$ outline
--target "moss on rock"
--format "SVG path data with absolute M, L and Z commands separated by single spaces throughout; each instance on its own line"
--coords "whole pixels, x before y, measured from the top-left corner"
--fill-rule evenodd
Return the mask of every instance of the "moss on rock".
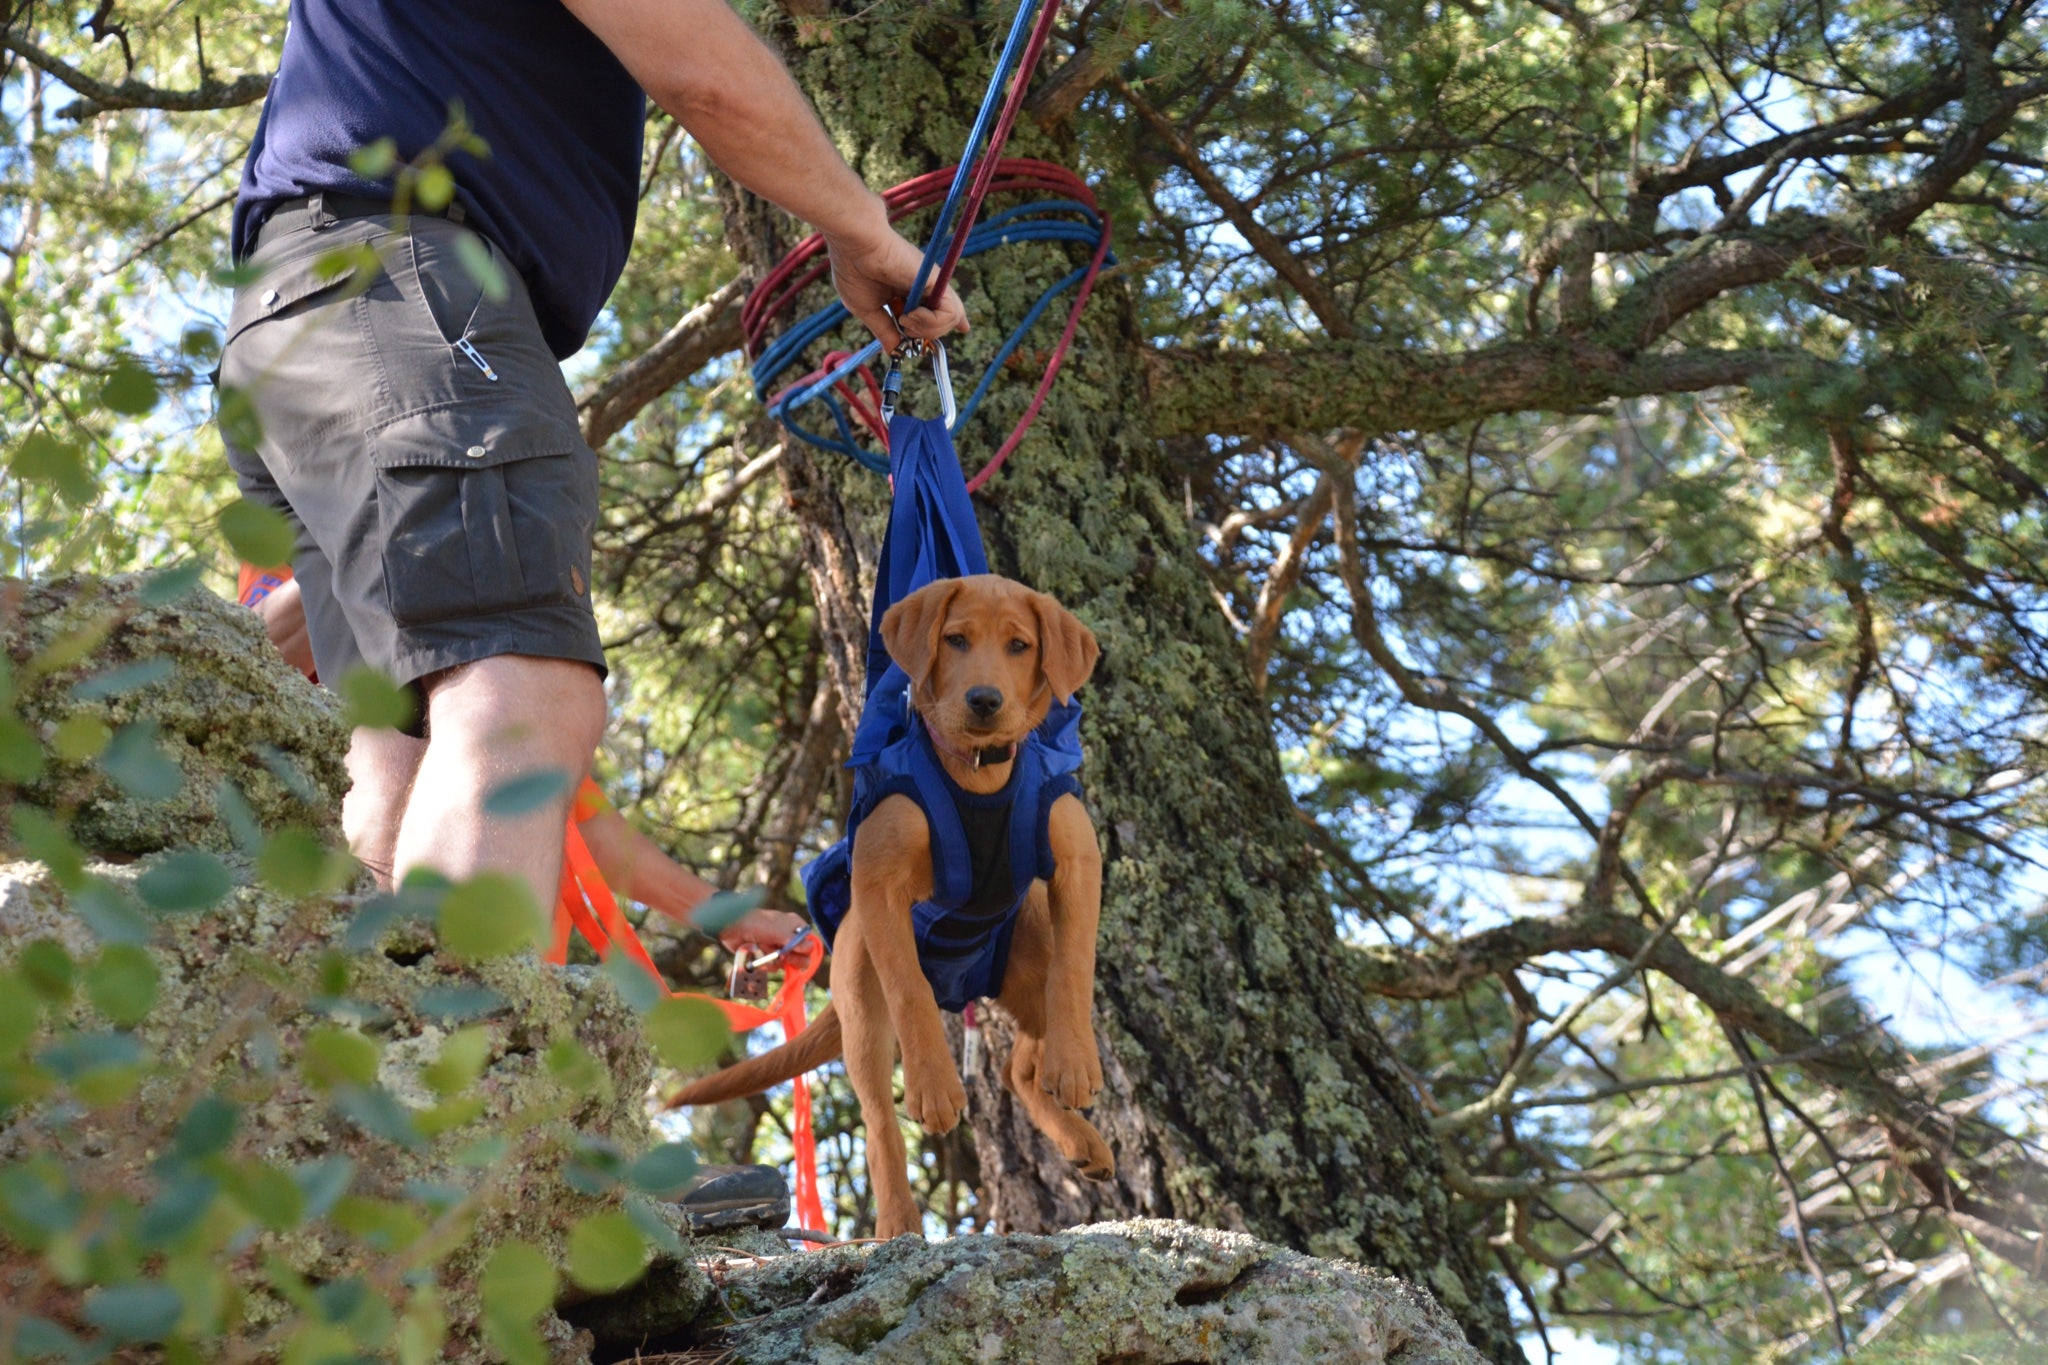
M 338 699 L 306 682 L 269 645 L 254 613 L 198 589 L 163 604 L 146 601 L 147 575 L 73 577 L 39 585 L 0 579 L 0 644 L 15 686 L 14 708 L 47 749 L 44 772 L 18 790 L 19 800 L 68 815 L 74 837 L 89 849 L 118 858 L 177 848 L 233 849 L 236 840 L 218 799 L 224 783 L 232 783 L 261 827 L 334 827 L 346 781 L 342 763 L 347 741 Z M 123 789 L 94 758 L 64 759 L 49 747 L 66 721 L 86 725 L 95 720 L 113 732 L 133 723 L 155 726 L 157 745 L 183 772 L 176 795 L 147 801 Z

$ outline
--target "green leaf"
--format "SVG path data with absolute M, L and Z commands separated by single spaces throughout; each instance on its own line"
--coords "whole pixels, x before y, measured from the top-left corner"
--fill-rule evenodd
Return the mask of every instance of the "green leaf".
M 261 850 L 264 836 L 246 796 L 233 780 L 223 777 L 214 790 L 216 810 L 228 827 L 239 849 L 252 856 Z
M 220 531 L 236 555 L 246 562 L 265 568 L 281 565 L 290 561 L 296 544 L 296 532 L 287 518 L 277 511 L 243 499 L 231 504 L 221 512 L 218 523 Z
M 226 864 L 214 855 L 195 850 L 185 850 L 164 855 L 136 879 L 136 890 L 145 903 L 159 910 L 174 913 L 198 912 L 210 909 L 225 899 L 234 886 L 234 879 Z
M 134 1343 L 159 1340 L 174 1330 L 183 1312 L 183 1299 L 175 1289 L 162 1283 L 139 1282 L 101 1289 L 86 1301 L 82 1312 L 86 1320 L 104 1331 L 118 1343 Z
M 261 445 L 263 435 L 261 419 L 251 394 L 238 386 L 224 384 L 217 390 L 216 407 L 216 422 L 222 439 L 229 445 L 252 451 Z M 225 287 L 235 287 L 231 282 Z
M 156 745 L 158 727 L 154 721 L 138 721 L 120 727 L 97 762 L 98 766 L 131 797 L 146 801 L 165 800 L 178 794 L 184 783 L 183 770 Z
M 150 941 L 151 929 L 134 896 L 124 887 L 103 877 L 86 878 L 83 886 L 72 893 L 71 907 L 102 942 L 142 945 Z
M 574 783 L 573 775 L 561 769 L 545 769 L 520 775 L 495 787 L 486 795 L 483 808 L 488 816 L 507 818 L 529 813 L 566 798 Z
M 149 1250 L 163 1250 L 182 1239 L 200 1224 L 212 1208 L 219 1189 L 218 1183 L 209 1176 L 188 1173 L 171 1183 L 162 1194 L 143 1209 L 137 1225 L 137 1238 Z
M 300 1188 L 286 1172 L 260 1161 L 237 1162 L 226 1168 L 224 1181 L 226 1188 L 236 1204 L 263 1226 L 274 1231 L 288 1230 L 298 1225 L 303 1214 L 305 1200 Z
M 143 1059 L 140 1044 L 129 1034 L 110 1032 L 70 1034 L 55 1042 L 38 1056 L 38 1063 L 72 1085 L 94 1071 L 133 1068 Z
M 171 1155 L 177 1162 L 196 1162 L 224 1150 L 232 1140 L 238 1124 L 240 1111 L 236 1105 L 216 1094 L 208 1094 L 195 1101 L 180 1123 L 172 1142 Z
M 382 182 L 392 175 L 397 161 L 396 143 L 389 137 L 381 137 L 353 151 L 348 158 L 349 168 L 367 181 Z
M 493 1136 L 480 1139 L 457 1152 L 453 1159 L 454 1164 L 470 1169 L 487 1169 L 502 1161 L 509 1150 L 509 1142 L 502 1136 Z
M 145 606 L 164 606 L 183 598 L 198 587 L 203 575 L 203 565 L 197 561 L 190 562 L 154 573 L 144 583 L 138 593 L 138 600 Z
M 652 1195 L 671 1196 L 677 1194 L 691 1180 L 698 1170 L 698 1162 L 692 1147 L 683 1143 L 666 1143 L 649 1150 L 631 1163 L 626 1172 L 626 1180 L 635 1188 Z
M 186 327 L 179 338 L 179 353 L 187 359 L 200 360 L 217 359 L 221 348 L 221 338 L 219 332 L 212 327 L 195 324 Z
M 494 302 L 503 302 L 509 295 L 509 287 L 504 272 L 481 237 L 471 234 L 464 234 L 456 238 L 455 247 L 458 260 L 470 276 L 482 289 L 486 297 Z
M 87 1206 L 83 1195 L 73 1188 L 62 1166 L 46 1154 L 0 1170 L 0 1211 L 4 1211 L 10 1226 L 9 1230 L 40 1245 L 43 1240 L 72 1231 Z
M 112 728 L 96 716 L 80 713 L 68 717 L 60 723 L 52 739 L 51 748 L 64 762 L 79 764 L 90 762 L 104 752 L 113 735 Z
M 417 704 L 413 692 L 396 684 L 382 673 L 367 665 L 359 665 L 349 670 L 340 681 L 337 689 L 344 701 L 343 725 L 350 728 L 362 727 L 404 730 L 410 727 L 416 718 Z
M 444 1098 L 455 1096 L 467 1089 L 481 1073 L 490 1055 L 490 1035 L 486 1029 L 474 1027 L 456 1032 L 445 1039 L 435 1062 L 424 1069 L 423 1078 L 435 1093 Z
M 11 1345 L 12 1355 L 0 1349 L 0 1358 L 33 1360 L 51 1358 L 63 1361 L 90 1359 L 92 1353 L 77 1337 L 46 1318 L 27 1316 L 18 1321 Z M 8 1347 L 8 1343 L 0 1339 L 0 1348 Z
M 132 360 L 122 360 L 101 384 L 100 397 L 102 405 L 116 413 L 128 416 L 144 416 L 151 412 L 158 402 L 159 392 L 157 380 L 148 370 Z
M 17 448 L 9 463 L 11 474 L 25 482 L 47 484 L 68 502 L 78 506 L 88 505 L 96 499 L 99 489 L 87 467 L 82 451 L 42 431 L 37 431 L 28 435 Z
M 447 1335 L 447 1323 L 438 1301 L 429 1288 L 417 1292 L 405 1312 L 397 1329 L 395 1346 L 400 1365 L 432 1365 L 443 1358 L 442 1346 Z
M 675 996 L 661 1001 L 644 1017 L 643 1027 L 658 1056 L 670 1067 L 686 1072 L 700 1069 L 724 1053 L 731 1037 L 731 1029 L 723 1013 L 709 999 L 693 996 Z
M 544 1254 L 531 1244 L 516 1240 L 501 1243 L 486 1262 L 479 1277 L 487 1333 L 493 1345 L 518 1365 L 545 1360 L 537 1336 L 532 1336 L 532 1324 L 541 1313 L 552 1308 L 558 1288 L 557 1272 Z
M 61 823 L 47 813 L 25 804 L 15 806 L 12 823 L 16 839 L 29 856 L 43 863 L 59 883 L 68 889 L 74 889 L 84 876 L 84 854 Z
M 684 1244 L 674 1228 L 665 1220 L 652 1201 L 643 1196 L 629 1193 L 622 1202 L 625 1211 L 653 1247 L 663 1254 L 678 1257 L 685 1255 Z
M 626 953 L 613 953 L 603 961 L 603 971 L 628 1006 L 637 1013 L 645 1013 L 667 995 L 663 983 L 642 965 Z
M 570 1280 L 583 1289 L 600 1293 L 613 1292 L 639 1279 L 648 1261 L 648 1247 L 645 1239 L 628 1214 L 607 1211 L 583 1218 L 571 1229 L 568 1246 L 568 1267 Z
M 343 1086 L 335 1092 L 334 1103 L 336 1110 L 369 1134 L 408 1149 L 416 1149 L 426 1144 L 408 1111 L 382 1086 Z
M 542 930 L 541 915 L 530 888 L 524 881 L 505 873 L 484 872 L 450 889 L 442 901 L 437 926 L 442 947 L 468 960 L 484 960 L 503 956 L 522 950 L 538 940 Z
M 445 165 L 435 164 L 423 168 L 417 175 L 414 186 L 414 198 L 420 208 L 430 211 L 437 211 L 446 208 L 453 198 L 456 183 L 452 173 Z
M 21 975 L 14 971 L 0 971 L 0 1062 L 13 1061 L 34 1037 L 41 1013 L 36 994 L 27 988 Z
M 325 1218 L 347 1191 L 354 1177 L 354 1164 L 344 1157 L 329 1157 L 299 1165 L 293 1170 L 292 1177 L 299 1187 L 305 1202 L 305 1215 L 309 1219 Z
M 458 984 L 432 987 L 420 992 L 413 1003 L 417 1012 L 451 1022 L 459 1022 L 503 1012 L 509 1005 L 505 997 L 487 987 Z
M 0 712 L 0 777 L 18 783 L 33 782 L 42 775 L 44 764 L 42 745 L 34 733 L 21 721 L 11 714 Z
M 295 827 L 283 830 L 266 841 L 256 860 L 257 873 L 262 880 L 286 896 L 303 897 L 334 891 L 347 884 L 353 870 L 353 859 L 329 848 L 309 830 Z
M 690 915 L 691 923 L 706 934 L 714 937 L 762 904 L 766 897 L 765 889 L 756 887 L 740 891 L 722 891 L 714 894 L 697 907 Z
M 369 1086 L 376 1082 L 379 1060 L 378 1048 L 372 1041 L 354 1030 L 323 1026 L 307 1034 L 302 1047 L 301 1070 L 313 1085 L 323 1088 L 334 1088 L 346 1085 Z
M 72 693 L 81 700 L 95 700 L 122 695 L 169 677 L 176 671 L 171 660 L 153 657 L 115 668 L 81 681 L 73 686 Z
M 103 948 L 99 956 L 87 970 L 85 978 L 87 995 L 96 1009 L 113 1024 L 132 1027 L 146 1017 L 157 1002 L 159 978 L 154 961 L 141 947 L 116 943 Z
M 609 1072 L 586 1047 L 570 1038 L 561 1038 L 552 1043 L 543 1056 L 550 1075 L 564 1088 L 576 1095 L 602 1094 L 609 1084 Z
M 75 977 L 75 964 L 66 949 L 56 941 L 49 939 L 37 939 L 24 946 L 17 957 L 17 969 L 37 997 L 54 1005 L 66 1005 L 72 997 Z

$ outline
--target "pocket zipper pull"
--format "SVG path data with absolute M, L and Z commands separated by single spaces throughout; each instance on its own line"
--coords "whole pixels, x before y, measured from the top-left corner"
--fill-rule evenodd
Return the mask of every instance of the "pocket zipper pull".
M 492 382 L 498 382 L 499 376 L 479 350 L 465 337 L 452 344 L 461 352 Z

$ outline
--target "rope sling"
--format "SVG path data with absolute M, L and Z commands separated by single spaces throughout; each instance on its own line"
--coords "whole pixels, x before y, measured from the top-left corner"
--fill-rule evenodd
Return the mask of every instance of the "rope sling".
M 775 321 L 830 270 L 821 233 L 805 238 L 761 280 L 742 307 L 742 326 L 756 392 L 780 423 L 809 444 L 841 453 L 870 469 L 898 474 L 885 559 L 897 567 L 879 576 L 873 612 L 876 627 L 888 605 L 932 576 L 986 570 L 968 492 L 980 489 L 1009 458 L 1043 406 L 1109 252 L 1110 226 L 1089 187 L 1072 171 L 1045 161 L 1000 157 L 1057 14 L 1057 3 L 1026 0 L 1020 4 L 959 164 L 900 183 L 882 195 L 892 222 L 939 203 L 939 214 L 903 312 L 943 292 L 961 259 L 1018 242 L 1072 242 L 1092 247 L 1091 260 L 1045 290 L 996 353 L 966 404 L 953 413 L 943 345 L 930 348 L 950 409 L 944 423 L 893 417 L 903 363 L 922 354 L 923 344 L 907 340 L 879 381 L 872 368 L 882 349 L 877 339 L 853 351 L 828 351 L 819 367 L 775 386 L 808 349 L 850 319 L 848 309 L 836 300 L 769 340 Z M 974 414 L 1002 367 L 1057 297 L 1078 287 L 1063 331 L 1027 410 L 992 459 L 965 485 L 949 432 Z M 602 960 L 619 948 L 674 996 L 624 913 L 571 822 L 549 961 L 565 961 L 572 934 L 583 937 Z M 783 983 L 766 1007 L 714 998 L 736 1032 L 778 1022 L 791 1040 L 807 1025 L 805 990 L 822 963 L 824 944 L 807 935 L 783 957 Z M 816 1139 L 807 1077 L 794 1078 L 792 1131 L 797 1216 L 801 1226 L 827 1232 L 816 1166 Z M 1078 763 L 1077 706 L 1058 707 L 1040 732 Z M 881 722 L 875 698 L 889 662 L 876 637 L 870 640 L 868 702 L 860 733 Z M 990 194 L 1031 191 L 1060 195 L 1005 210 L 976 225 Z M 799 424 L 796 413 L 820 400 L 833 419 L 836 435 L 820 435 Z M 858 443 L 855 421 L 882 447 L 879 455 Z M 909 455 L 914 473 L 891 455 Z

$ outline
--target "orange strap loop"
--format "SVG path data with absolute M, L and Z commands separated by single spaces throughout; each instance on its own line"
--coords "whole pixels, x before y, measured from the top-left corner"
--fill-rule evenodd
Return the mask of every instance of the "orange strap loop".
M 736 1033 L 773 1022 L 782 1025 L 786 1039 L 792 1039 L 808 1025 L 804 990 L 822 965 L 824 947 L 814 934 L 796 943 L 785 958 L 783 983 L 767 1006 L 671 989 L 613 895 L 574 821 L 566 829 L 565 862 L 547 961 L 558 965 L 566 961 L 571 932 L 580 933 L 602 961 L 617 947 L 644 969 L 669 997 L 695 996 L 719 1007 Z M 795 1206 L 800 1227 L 827 1232 L 817 1171 L 817 1149 L 807 1077 L 800 1075 L 793 1079 L 792 1141 L 794 1150 Z

